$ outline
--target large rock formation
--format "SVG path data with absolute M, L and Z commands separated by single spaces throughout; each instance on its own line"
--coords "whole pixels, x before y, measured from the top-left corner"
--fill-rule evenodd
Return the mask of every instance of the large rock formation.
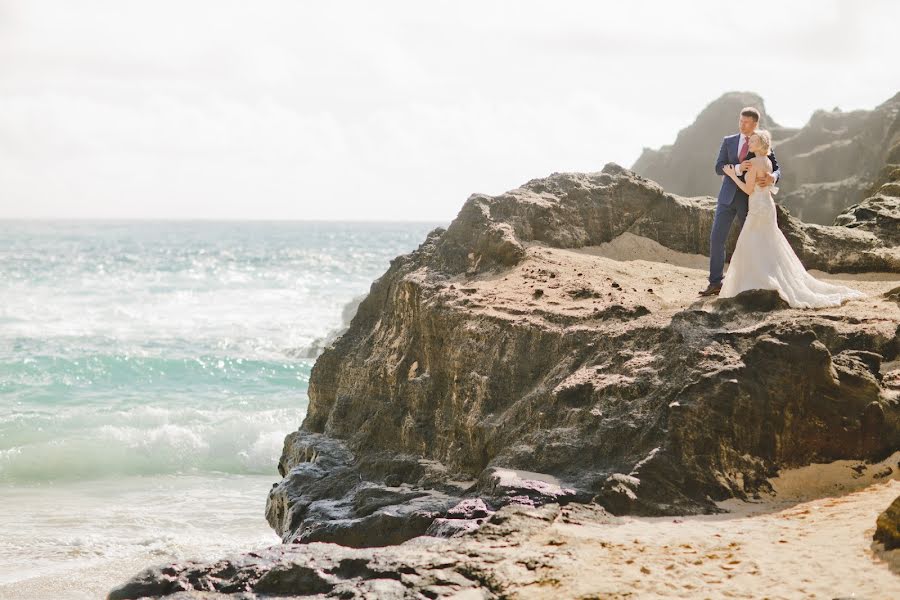
M 316 544 L 329 541 L 352 547 L 393 545 L 422 535 L 468 539 L 519 507 L 565 509 L 580 506 L 605 519 L 618 514 L 680 515 L 721 511 L 715 501 L 772 492 L 768 479 L 781 469 L 840 459 L 881 460 L 900 447 L 900 306 L 896 281 L 864 282 L 870 297 L 825 310 L 792 310 L 773 292 L 754 290 L 726 300 L 695 297 L 705 283 L 705 259 L 714 206 L 713 198 L 682 198 L 612 163 L 599 172 L 554 174 L 495 197 L 473 194 L 447 229 L 435 228 L 414 252 L 395 258 L 364 299 L 346 331 L 318 357 L 310 376 L 308 413 L 299 430 L 288 436 L 278 468 L 283 477 L 270 491 L 265 516 L 286 542 L 314 545 L 315 551 L 291 548 L 213 566 L 177 565 L 144 573 L 110 597 L 129 598 L 197 589 L 284 593 L 285 586 L 351 598 L 375 579 L 386 597 L 402 597 L 396 573 L 411 573 L 403 588 L 442 598 L 440 577 L 461 591 L 474 580 L 487 591 L 497 575 L 427 542 L 435 551 L 392 554 L 370 549 L 354 551 Z M 882 241 L 880 228 L 807 225 L 780 211 L 779 224 L 806 265 L 830 272 L 900 272 L 900 248 Z
M 783 175 L 777 200 L 799 218 L 809 223 L 829 224 L 847 207 L 864 199 L 881 170 L 890 165 L 900 166 L 900 93 L 872 110 L 842 111 L 816 111 L 802 129 L 790 129 L 778 126 L 766 112 L 762 99 L 750 93 L 729 93 L 707 106 L 692 125 L 679 132 L 675 143 L 657 150 L 646 149 L 632 167 L 635 171 L 662 184 L 668 191 L 689 196 L 717 193 L 721 178 L 712 171 L 721 137 L 737 132 L 737 116 L 744 105 L 758 106 L 764 115 L 760 125 L 773 131 L 776 155 L 783 166 Z
M 900 165 L 892 165 L 885 168 L 870 190 L 870 197 L 858 204 L 851 205 L 835 218 L 835 224 L 858 230 L 871 232 L 887 245 L 900 246 Z
M 665 300 L 665 290 L 685 275 L 667 268 L 643 275 L 617 272 L 617 264 L 570 251 L 609 242 L 624 234 L 640 236 L 682 253 L 704 252 L 712 219 L 713 199 L 686 199 L 667 194 L 656 184 L 610 164 L 600 174 L 554 174 L 497 197 L 473 195 L 447 230 L 435 229 L 414 253 L 396 258 L 359 307 L 348 331 L 320 356 L 311 373 L 309 411 L 300 431 L 288 437 L 279 469 L 286 478 L 271 491 L 266 516 L 285 541 L 334 541 L 353 546 L 391 544 L 443 526 L 454 531 L 472 526 L 470 515 L 459 508 L 460 522 L 447 523 L 459 503 L 478 496 L 491 511 L 513 499 L 531 502 L 595 500 L 613 511 L 674 514 L 714 510 L 712 500 L 754 495 L 780 466 L 851 457 L 877 457 L 899 446 L 898 409 L 881 384 L 880 362 L 897 355 L 897 305 L 873 298 L 874 321 L 787 310 L 774 293 L 753 292 L 700 307 L 671 307 Z M 807 266 L 829 271 L 900 271 L 900 249 L 884 245 L 873 231 L 805 225 L 782 212 L 782 228 Z M 498 487 L 496 469 L 510 469 L 513 475 Z

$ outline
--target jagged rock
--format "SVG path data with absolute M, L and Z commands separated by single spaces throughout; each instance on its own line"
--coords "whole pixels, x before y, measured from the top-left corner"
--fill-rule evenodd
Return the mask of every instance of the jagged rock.
M 696 299 L 706 273 L 684 267 L 707 249 L 714 199 L 681 198 L 612 163 L 598 173 L 557 173 L 495 197 L 472 195 L 450 227 L 433 229 L 415 251 L 395 258 L 360 305 L 348 329 L 320 354 L 310 376 L 308 413 L 299 430 L 287 436 L 278 468 L 283 479 L 270 489 L 265 516 L 287 545 L 208 564 L 188 561 L 147 570 L 110 594 L 113 599 L 166 594 L 198 599 L 205 594 L 327 594 L 331 597 L 449 596 L 471 590 L 489 599 L 534 580 L 535 566 L 548 559 L 546 549 L 510 550 L 524 533 L 564 515 L 588 514 L 603 521 L 612 514 L 679 515 L 721 511 L 715 501 L 773 491 L 768 479 L 783 468 L 844 459 L 878 461 L 900 448 L 900 303 L 887 282 L 871 297 L 828 310 L 792 310 L 773 291 L 751 290 L 732 298 Z M 900 270 L 897 249 L 880 238 L 881 228 L 806 225 L 780 209 L 779 225 L 806 265 L 830 271 Z M 652 261 L 605 256 L 597 250 L 627 239 L 642 240 L 659 256 Z M 698 280 L 689 297 L 678 295 L 692 276 Z
M 877 186 L 870 197 L 858 204 L 851 205 L 835 218 L 835 225 L 870 232 L 880 238 L 887 244 L 895 246 L 900 245 L 900 165 L 884 170 L 887 172 L 879 179 Z
M 559 248 L 576 248 L 608 242 L 626 232 L 651 239 L 668 248 L 687 253 L 707 254 L 716 201 L 712 198 L 683 198 L 666 193 L 659 185 L 610 162 L 599 173 L 555 173 L 546 178 L 531 180 L 521 187 L 495 197 L 474 194 L 447 229 L 437 228 L 411 257 L 427 254 L 427 267 L 436 272 L 473 275 L 484 271 L 507 268 L 523 260 L 523 255 L 484 245 L 481 230 L 503 229 L 517 245 L 539 243 Z M 806 267 L 832 272 L 900 271 L 900 249 L 868 231 L 843 227 L 809 225 L 792 217 L 779 206 L 779 225 Z M 739 232 L 735 226 L 727 247 L 730 253 Z
M 900 136 L 900 92 L 872 110 L 860 110 L 845 112 L 836 109 L 831 111 L 819 110 L 812 115 L 808 124 L 792 136 L 779 142 L 775 152 L 785 156 L 785 164 L 793 165 L 785 170 L 784 183 L 788 189 L 793 189 L 801 183 L 823 184 L 855 177 L 868 181 L 874 180 L 880 170 L 886 165 L 894 161 Z
M 858 176 L 853 175 L 838 181 L 833 181 L 802 183 L 793 188 L 782 184 L 784 188 L 774 197 L 777 204 L 789 209 L 792 215 L 807 223 L 831 224 L 837 216 L 845 210 L 849 204 L 865 197 L 870 182 Z M 780 148 L 776 155 L 780 156 Z
M 399 543 L 425 533 L 434 521 L 457 505 L 464 489 L 440 480 L 444 472 L 435 473 L 432 463 L 409 456 L 383 453 L 370 455 L 358 461 L 342 441 L 322 435 L 300 431 L 287 435 L 282 457 L 277 468 L 285 478 L 270 489 L 266 507 L 266 519 L 285 542 L 331 542 L 353 547 L 380 546 Z
M 573 563 L 567 553 L 548 554 L 544 545 L 527 542 L 547 531 L 557 522 L 584 524 L 611 524 L 615 519 L 597 507 L 562 507 L 552 503 L 539 509 L 510 505 L 491 515 L 479 530 L 469 535 L 448 540 L 422 537 L 397 546 L 359 549 L 324 543 L 287 544 L 211 562 L 186 561 L 146 569 L 109 593 L 106 600 L 121 600 L 163 596 L 188 600 L 254 599 L 259 597 L 368 599 L 453 598 L 501 599 L 536 584 L 554 584 L 543 574 L 552 568 Z
M 886 550 L 891 550 L 900 547 L 900 496 L 898 496 L 885 511 L 878 516 L 876 523 L 876 530 L 874 536 L 874 540 L 883 544 Z
M 553 503 L 565 504 L 579 498 L 579 494 L 577 490 L 563 486 L 556 478 L 545 474 L 504 468 L 491 467 L 484 469 L 480 475 L 478 485 L 478 493 L 485 498 L 489 498 L 492 504 L 496 506 L 503 506 L 507 504 L 523 504 L 531 506 L 540 506 L 544 504 Z M 582 501 L 589 501 L 590 495 L 581 498 Z
M 772 130 L 776 153 L 783 172 L 776 201 L 807 223 L 829 224 L 847 207 L 871 195 L 870 186 L 883 168 L 900 165 L 900 92 L 871 111 L 816 111 L 805 126 L 799 130 L 780 127 L 768 116 L 761 97 L 747 93 L 729 93 L 707 106 L 693 124 L 680 132 L 674 144 L 655 150 L 646 149 L 632 167 L 635 171 L 660 183 L 670 192 L 688 196 L 717 194 L 721 179 L 713 170 L 715 155 L 722 137 L 737 132 L 737 120 L 740 108 L 746 105 L 757 106 L 763 113 L 761 126 Z
M 416 251 L 393 260 L 390 269 L 376 281 L 348 331 L 318 359 L 311 374 L 309 411 L 300 431 L 286 442 L 285 480 L 269 495 L 270 521 L 287 540 L 308 541 L 304 528 L 333 532 L 329 519 L 343 524 L 357 494 L 376 486 L 408 484 L 409 502 L 425 502 L 406 516 L 401 492 L 390 490 L 391 511 L 414 531 L 456 535 L 478 523 L 450 523 L 451 502 L 479 496 L 491 509 L 507 503 L 596 502 L 617 513 L 676 514 L 717 511 L 713 501 L 768 491 L 767 479 L 781 467 L 847 458 L 876 458 L 900 446 L 900 411 L 878 370 L 881 362 L 896 359 L 898 307 L 887 298 L 871 300 L 874 319 L 791 310 L 774 292 L 755 290 L 695 308 L 675 307 L 645 289 L 665 288 L 683 274 L 661 265 L 655 274 L 624 275 L 615 262 L 579 252 L 634 233 L 676 251 L 696 254 L 706 250 L 714 200 L 681 198 L 615 164 L 596 174 L 553 174 L 496 197 L 473 195 L 450 227 L 434 229 Z M 897 248 L 886 246 L 874 231 L 803 224 L 781 209 L 778 223 L 807 266 L 830 271 L 900 270 Z M 326 476 L 290 457 L 307 456 L 306 441 L 314 433 L 341 440 L 358 459 Z M 364 515 L 353 515 L 360 537 L 369 525 Z M 448 481 L 463 481 L 451 489 L 439 487 Z M 537 283 L 544 293 L 536 300 L 532 290 Z M 321 498 L 327 510 L 310 505 Z M 511 481 L 497 473 L 515 473 Z

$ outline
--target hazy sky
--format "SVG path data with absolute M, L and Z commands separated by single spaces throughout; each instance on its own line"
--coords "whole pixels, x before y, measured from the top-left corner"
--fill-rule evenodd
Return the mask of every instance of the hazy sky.
M 801 126 L 816 108 L 872 108 L 900 90 L 896 38 L 900 1 L 790 3 L 490 1 L 343 2 L 184 0 L 0 0 L 0 217 L 385 219 L 451 221 L 470 192 L 499 193 L 555 171 L 598 170 L 609 160 L 629 167 L 643 148 L 670 143 L 706 104 L 728 90 L 746 90 L 761 93 L 772 116 L 784 125 Z

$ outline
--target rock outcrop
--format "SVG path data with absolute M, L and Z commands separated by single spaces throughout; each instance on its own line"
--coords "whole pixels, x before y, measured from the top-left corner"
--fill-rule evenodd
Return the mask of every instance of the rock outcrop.
M 849 228 L 869 232 L 875 235 L 887 245 L 900 246 L 900 165 L 892 165 L 884 169 L 882 174 L 872 187 L 870 197 L 858 204 L 853 204 L 836 217 L 835 224 Z
M 126 583 L 111 591 L 107 600 L 120 600 L 163 596 L 177 600 L 196 600 L 217 598 L 252 599 L 259 597 L 298 598 L 325 598 L 399 600 L 412 598 L 501 599 L 532 586 L 543 586 L 552 591 L 560 586 L 549 570 L 574 563 L 569 553 L 549 554 L 547 545 L 533 542 L 533 538 L 550 535 L 554 523 L 594 525 L 612 523 L 615 519 L 597 506 L 577 505 L 567 507 L 551 504 L 536 509 L 510 506 L 493 515 L 483 527 L 470 535 L 449 541 L 422 537 L 403 545 L 374 549 L 355 549 L 327 543 L 289 544 L 223 559 L 214 563 L 193 561 L 148 568 Z
M 874 536 L 874 540 L 884 545 L 886 550 L 892 550 L 900 547 L 900 497 L 897 497 L 885 511 L 878 516 L 876 523 L 876 530 Z
M 503 597 L 498 568 L 505 550 L 465 546 L 495 534 L 512 513 L 559 515 L 581 510 L 599 520 L 624 514 L 677 515 L 720 512 L 716 501 L 773 492 L 769 480 L 779 469 L 841 459 L 880 460 L 900 448 L 900 314 L 895 279 L 866 283 L 870 296 L 829 310 L 791 310 L 773 291 L 752 290 L 728 299 L 696 298 L 706 279 L 703 265 L 715 201 L 711 198 L 682 198 L 612 163 L 601 172 L 553 174 L 496 197 L 473 194 L 447 229 L 435 228 L 415 251 L 395 258 L 359 306 L 347 330 L 317 358 L 310 377 L 308 413 L 299 430 L 287 436 L 278 469 L 283 477 L 269 492 L 265 516 L 289 546 L 213 565 L 188 563 L 146 571 L 110 596 L 124 598 L 208 590 L 281 594 L 290 589 L 350 598 L 367 593 L 399 598 L 404 588 L 435 598 L 476 585 L 490 597 Z M 900 272 L 900 249 L 883 241 L 881 228 L 807 225 L 780 210 L 779 224 L 807 267 L 829 272 Z
M 753 496 L 779 467 L 840 458 L 876 458 L 900 445 L 897 402 L 882 385 L 879 364 L 897 355 L 897 306 L 886 298 L 872 300 L 873 319 L 823 316 L 814 311 L 791 311 L 774 293 L 757 291 L 705 305 L 675 308 L 666 304 L 664 290 L 685 274 L 663 269 L 647 277 L 618 274 L 618 264 L 571 251 L 607 243 L 628 233 L 683 253 L 701 253 L 708 243 L 714 200 L 669 196 L 659 186 L 613 164 L 596 174 L 553 174 L 496 197 L 473 195 L 447 230 L 435 229 L 415 252 L 395 259 L 361 304 L 348 330 L 318 358 L 311 375 L 309 412 L 300 431 L 288 437 L 279 469 L 285 478 L 270 493 L 266 516 L 285 541 L 332 541 L 352 546 L 390 544 L 428 532 L 470 529 L 473 519 L 447 517 L 459 503 L 479 497 L 489 512 L 511 502 L 596 501 L 614 513 L 679 514 L 714 510 L 713 499 Z M 781 227 L 807 266 L 829 271 L 900 271 L 899 249 L 883 244 L 874 231 L 803 224 L 781 210 Z M 500 490 L 489 474 L 499 467 L 515 474 Z
M 759 589 L 776 590 L 767 594 L 777 600 L 804 596 L 827 597 L 895 598 L 900 592 L 900 579 L 885 568 L 867 568 L 867 546 L 847 523 L 865 519 L 859 530 L 870 528 L 869 502 L 857 507 L 833 498 L 750 519 L 701 520 L 690 517 L 642 522 L 613 516 L 596 505 L 572 503 L 565 506 L 549 504 L 536 508 L 512 504 L 499 510 L 476 531 L 446 540 L 423 536 L 393 547 L 356 549 L 327 543 L 287 544 L 209 561 L 183 561 L 148 568 L 109 594 L 110 600 L 165 597 L 172 600 L 252 600 L 275 597 L 293 599 L 392 599 L 611 598 L 621 597 L 658 598 L 755 597 Z M 810 561 L 806 552 L 812 547 L 818 560 Z M 836 528 L 833 536 L 821 535 L 829 527 Z
M 746 105 L 757 106 L 763 113 L 762 126 L 773 131 L 776 155 L 784 168 L 777 201 L 807 223 L 830 224 L 846 207 L 864 200 L 881 171 L 891 165 L 900 166 L 900 93 L 870 111 L 860 110 L 845 112 L 838 109 L 816 111 L 802 129 L 791 129 L 778 126 L 766 112 L 762 99 L 750 93 L 729 93 L 707 106 L 693 124 L 680 132 L 674 144 L 656 150 L 646 149 L 633 166 L 634 171 L 660 183 L 670 192 L 691 196 L 717 193 L 721 179 L 712 171 L 721 137 L 737 131 L 737 116 L 741 107 Z

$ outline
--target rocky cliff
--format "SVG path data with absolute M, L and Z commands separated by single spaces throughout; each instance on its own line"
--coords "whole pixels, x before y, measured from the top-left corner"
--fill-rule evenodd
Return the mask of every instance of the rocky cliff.
M 835 224 L 862 231 L 866 231 L 875 235 L 886 245 L 900 246 L 900 165 L 890 165 L 884 169 L 879 177 L 870 188 L 870 196 L 861 202 L 850 206 L 835 218 Z
M 729 93 L 713 102 L 702 111 L 693 124 L 681 131 L 673 144 L 656 150 L 646 149 L 633 166 L 634 171 L 661 183 L 668 191 L 688 196 L 716 194 L 721 178 L 715 175 L 713 168 L 722 136 L 737 133 L 737 116 L 742 106 L 756 106 L 763 112 L 762 127 L 772 129 L 776 155 L 784 170 L 777 200 L 799 218 L 809 223 L 830 224 L 847 206 L 860 202 L 871 193 L 871 186 L 882 170 L 892 165 L 900 167 L 900 93 L 872 110 L 842 111 L 838 109 L 816 111 L 805 126 L 799 129 L 782 128 L 766 112 L 762 98 L 753 93 Z
M 774 292 L 750 291 L 730 299 L 697 298 L 705 283 L 705 259 L 715 200 L 670 195 L 656 184 L 611 163 L 600 172 L 555 174 L 494 197 L 476 194 L 467 199 L 456 220 L 430 232 L 417 250 L 391 260 L 390 269 L 376 280 L 344 333 L 318 357 L 311 374 L 309 411 L 300 428 L 286 439 L 278 467 L 283 479 L 271 489 L 265 515 L 285 542 L 299 542 L 270 554 L 230 559 L 220 565 L 175 565 L 145 572 L 109 596 L 122 599 L 182 590 L 307 590 L 351 599 L 382 585 L 386 598 L 413 590 L 430 598 L 478 587 L 487 597 L 503 597 L 503 548 L 530 517 L 509 516 L 524 506 L 599 522 L 624 514 L 683 515 L 722 511 L 716 501 L 773 492 L 770 480 L 781 468 L 840 460 L 879 461 L 900 448 L 900 248 L 887 241 L 891 222 L 860 209 L 850 215 L 856 227 L 805 225 L 781 209 L 778 223 L 807 267 L 822 270 L 822 277 L 844 278 L 869 295 L 833 309 L 792 310 Z M 442 550 L 440 537 L 506 541 L 463 558 L 466 549 Z M 412 551 L 349 550 L 317 543 L 334 542 L 350 547 L 387 546 L 426 534 Z M 868 277 L 827 274 L 879 272 Z

